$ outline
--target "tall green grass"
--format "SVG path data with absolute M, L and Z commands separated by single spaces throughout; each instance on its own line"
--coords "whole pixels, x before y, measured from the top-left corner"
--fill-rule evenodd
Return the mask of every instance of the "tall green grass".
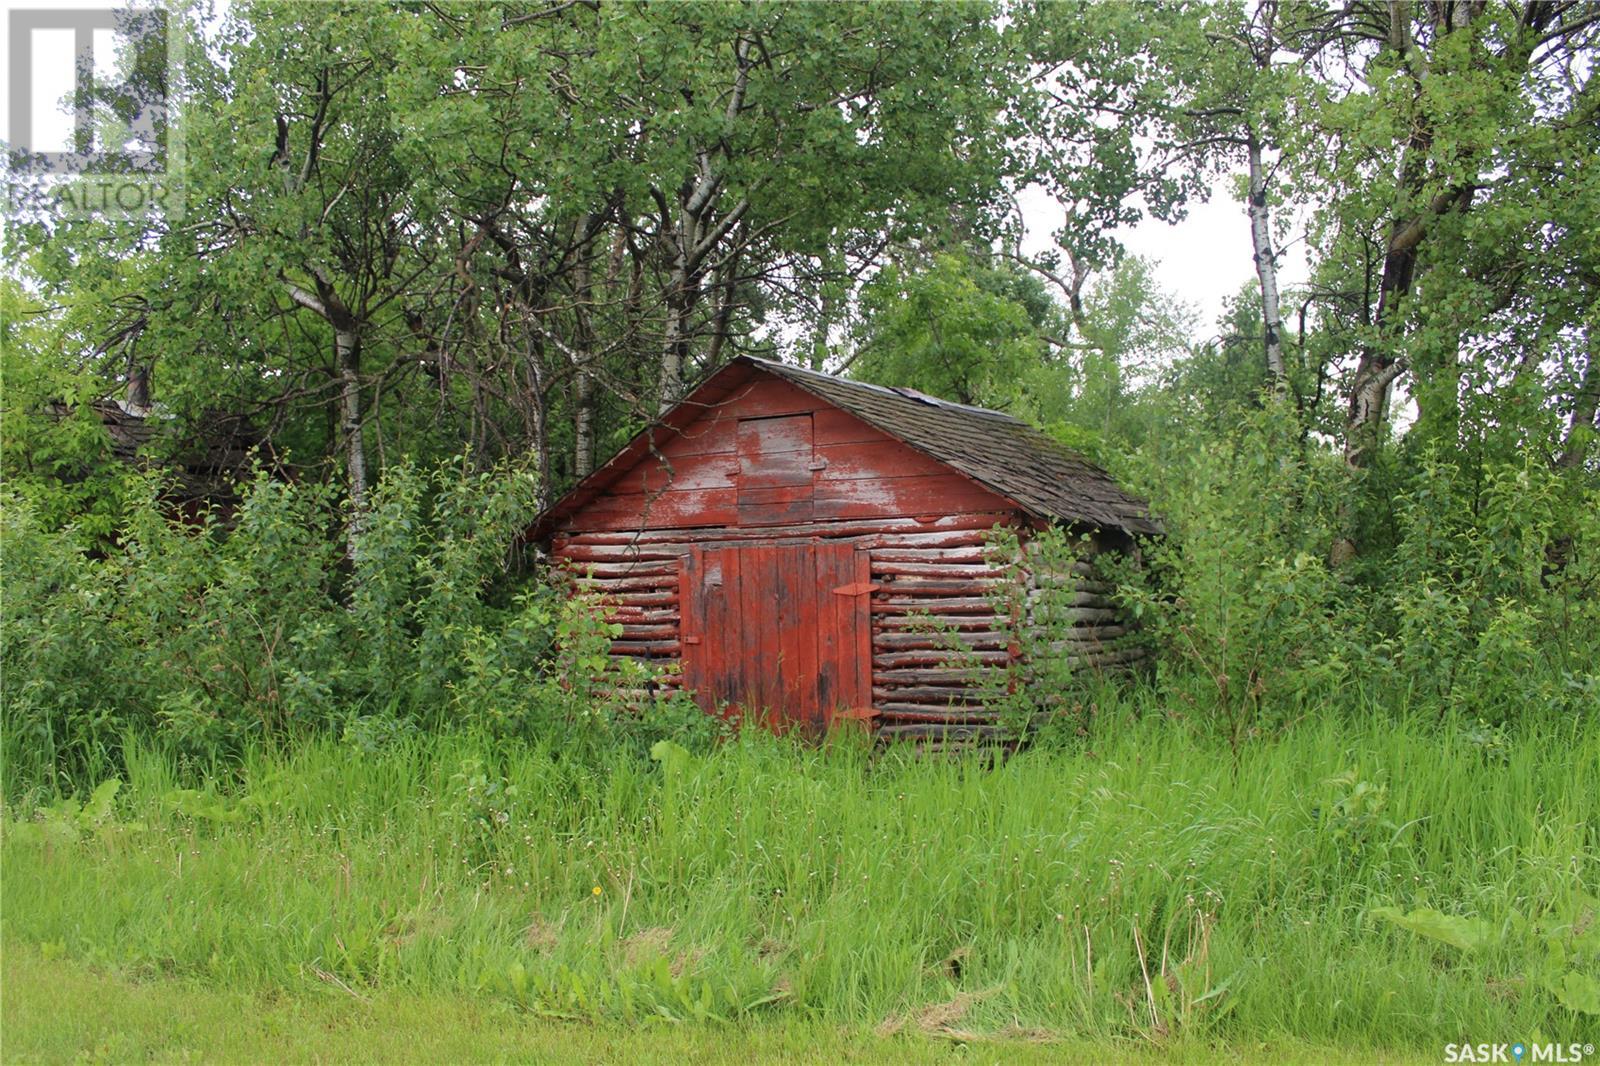
M 1368 723 L 1307 722 L 1240 751 L 1153 718 L 1120 720 L 1075 749 L 952 758 L 843 745 L 813 750 L 752 734 L 703 756 L 663 744 L 652 762 L 622 755 L 601 764 L 464 735 L 399 741 L 377 752 L 320 740 L 283 755 L 249 753 L 221 792 L 182 791 L 173 759 L 132 743 L 125 788 L 103 809 L 8 813 L 2 854 L 5 935 L 73 958 L 248 987 L 461 990 L 563 1017 L 734 1019 L 779 1014 L 871 1026 L 1159 1039 L 1270 1039 L 1415 1048 L 1543 1033 L 1550 1039 L 1592 1037 L 1600 1027 L 1557 992 L 1563 974 L 1600 970 L 1595 897 L 1600 871 L 1600 725 L 1574 718 L 1502 733 L 1374 717 Z M 1398 907 L 1403 923 L 1373 912 Z

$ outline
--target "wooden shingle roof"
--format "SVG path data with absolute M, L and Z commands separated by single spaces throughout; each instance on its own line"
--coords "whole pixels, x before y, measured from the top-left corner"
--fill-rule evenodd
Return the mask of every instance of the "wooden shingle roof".
M 1108 473 L 1028 424 L 1004 413 L 943 400 L 912 390 L 873 385 L 771 361 L 742 356 L 743 360 L 819 397 L 1012 500 L 1037 517 L 1116 528 L 1135 534 L 1160 534 L 1162 528 L 1150 515 L 1146 502 L 1122 489 Z

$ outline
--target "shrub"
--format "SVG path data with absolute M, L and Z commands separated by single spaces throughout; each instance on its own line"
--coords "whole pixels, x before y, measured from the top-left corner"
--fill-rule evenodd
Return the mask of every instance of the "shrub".
M 1383 675 L 1442 716 L 1452 713 L 1504 723 L 1532 707 L 1567 712 L 1600 706 L 1595 694 L 1600 688 L 1600 603 L 1600 564 L 1593 547 L 1600 542 L 1600 494 L 1573 490 L 1555 472 L 1532 463 L 1490 465 L 1471 478 L 1454 462 L 1424 460 L 1414 484 L 1397 501 L 1399 539 L 1378 604 L 1382 639 L 1373 642 Z
M 8 584 L 0 625 L 7 792 L 39 784 L 59 792 L 69 780 L 98 779 L 115 770 L 126 735 L 159 737 L 196 766 L 233 758 L 251 744 L 279 745 L 320 732 L 344 732 L 357 746 L 375 747 L 422 729 L 466 728 L 573 744 L 647 743 L 666 735 L 705 739 L 706 727 L 668 700 L 630 709 L 606 653 L 611 637 L 592 602 L 527 577 L 514 566 L 513 546 L 536 512 L 536 489 L 528 473 L 504 466 L 476 474 L 460 459 L 423 471 L 402 463 L 384 474 L 346 559 L 335 495 L 324 486 L 281 482 L 260 473 L 242 492 L 243 502 L 229 523 L 210 513 L 197 525 L 174 524 L 161 510 L 155 485 L 133 509 L 119 541 L 100 554 L 87 550 L 70 529 L 52 531 L 30 503 L 13 495 L 5 500 L 0 559 Z
M 1221 729 L 1235 748 L 1249 735 L 1335 693 L 1346 680 L 1352 610 L 1344 600 L 1346 590 L 1324 561 L 1331 498 L 1337 483 L 1330 473 L 1331 456 L 1301 447 L 1295 422 L 1286 408 L 1274 405 L 1244 417 L 1234 433 L 1166 457 L 1146 470 L 1154 508 L 1167 526 L 1167 535 L 1147 542 L 1142 566 L 1116 568 L 1122 600 L 1159 652 L 1156 681 L 1177 712 Z

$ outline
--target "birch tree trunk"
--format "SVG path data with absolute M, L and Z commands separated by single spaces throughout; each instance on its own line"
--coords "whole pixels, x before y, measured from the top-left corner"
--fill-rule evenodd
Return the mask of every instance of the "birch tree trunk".
M 725 179 L 718 164 L 725 161 L 727 149 L 725 141 L 698 151 L 694 172 L 685 182 L 677 198 L 677 220 L 673 216 L 667 197 L 658 187 L 650 190 L 659 208 L 663 234 L 671 240 L 673 261 L 665 295 L 666 314 L 659 379 L 659 411 L 664 413 L 681 398 L 684 367 L 691 332 L 690 319 L 699 298 L 701 284 L 707 270 L 714 264 L 713 256 L 752 206 L 748 194 L 724 213 L 717 210 Z M 752 40 L 739 35 L 734 42 L 735 73 L 723 115 L 724 125 L 731 128 L 744 108 L 751 67 Z
M 735 307 L 738 256 L 736 251 L 725 258 L 718 267 L 712 287 L 715 294 L 715 307 L 712 317 L 712 331 L 707 354 L 707 365 L 714 369 L 721 364 L 723 349 L 728 339 L 733 312 Z M 828 318 L 824 313 L 824 322 Z
M 348 535 L 352 552 L 364 522 L 368 496 L 368 478 L 365 458 L 361 388 L 359 372 L 360 345 L 358 333 L 352 328 L 340 328 L 335 331 L 336 364 L 340 382 L 341 432 L 344 442 L 351 513 Z
M 593 471 L 595 459 L 594 408 L 594 381 L 587 369 L 579 368 L 574 383 L 574 474 L 580 480 Z
M 150 368 L 148 363 L 136 362 L 130 367 L 126 391 L 126 403 L 130 413 L 142 416 L 147 415 L 151 409 Z
M 1409 203 L 1422 186 L 1425 175 L 1425 156 L 1431 137 L 1425 128 L 1412 124 L 1401 147 L 1395 215 L 1391 219 L 1381 271 L 1377 304 L 1372 323 L 1377 339 L 1362 344 L 1346 408 L 1343 459 L 1354 470 L 1366 468 L 1380 445 L 1390 387 L 1405 367 L 1390 343 L 1398 338 L 1398 306 L 1412 288 L 1418 248 L 1426 222 L 1410 215 Z M 1414 82 L 1414 94 L 1420 99 L 1422 88 L 1412 44 L 1409 2 L 1397 0 L 1389 5 L 1389 46 Z M 1329 564 L 1338 568 L 1357 556 L 1355 486 L 1351 487 L 1337 510 L 1337 531 L 1329 550 Z
M 683 368 L 690 309 L 687 270 L 680 264 L 671 273 L 665 300 L 666 318 L 663 336 L 661 362 L 658 383 L 658 413 L 666 413 L 682 396 Z
M 1282 324 L 1276 258 L 1272 240 L 1266 178 L 1261 142 L 1252 132 L 1247 141 L 1249 184 L 1247 209 L 1249 217 L 1255 267 L 1260 286 L 1264 349 L 1267 373 L 1273 389 L 1280 394 L 1286 393 L 1288 385 L 1282 346 Z
M 592 471 L 595 458 L 594 435 L 594 381 L 588 364 L 596 357 L 596 343 L 591 312 L 594 298 L 592 263 L 593 249 L 586 243 L 580 247 L 574 269 L 575 374 L 572 391 L 574 436 L 573 455 L 573 472 L 580 481 Z M 581 229 L 586 233 L 597 221 L 592 214 L 584 219 Z

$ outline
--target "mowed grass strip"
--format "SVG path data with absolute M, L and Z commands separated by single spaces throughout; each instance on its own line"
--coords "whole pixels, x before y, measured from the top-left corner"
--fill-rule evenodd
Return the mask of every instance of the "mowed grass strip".
M 773 1062 L 1084 1064 L 1152 1063 L 1400 1063 L 1436 1061 L 1436 1056 L 1360 1053 L 1288 1043 L 1234 1048 L 1188 1045 L 1166 1048 L 967 1035 L 876 1034 L 835 1025 L 795 1020 L 712 1027 L 652 1023 L 630 1027 L 552 1022 L 482 998 L 385 990 L 366 995 L 229 991 L 192 979 L 139 980 L 60 959 L 46 959 L 33 947 L 7 946 L 0 958 L 0 1053 L 8 1063 L 120 1062 L 333 1063 L 683 1063 L 743 1065 Z

